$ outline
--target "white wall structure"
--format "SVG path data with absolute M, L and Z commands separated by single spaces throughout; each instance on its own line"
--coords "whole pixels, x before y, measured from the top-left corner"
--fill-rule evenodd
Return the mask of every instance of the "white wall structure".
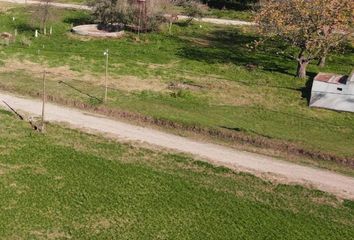
M 354 112 L 354 72 L 348 77 L 348 76 L 337 75 L 328 73 L 320 73 L 314 78 L 311 94 L 310 107 L 314 107 L 325 108 L 340 111 Z

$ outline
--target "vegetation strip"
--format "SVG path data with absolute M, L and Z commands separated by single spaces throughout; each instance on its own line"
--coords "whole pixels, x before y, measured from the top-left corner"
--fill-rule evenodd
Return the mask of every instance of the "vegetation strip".
M 112 239 L 118 236 L 122 239 L 210 239 L 254 239 L 275 238 L 304 240 L 318 238 L 325 240 L 350 239 L 354 233 L 353 217 L 354 213 L 354 202 L 346 200 L 339 200 L 327 194 L 297 186 L 290 186 L 266 182 L 247 174 L 234 172 L 228 169 L 215 167 L 184 156 L 153 151 L 111 141 L 95 136 L 49 124 L 45 135 L 34 132 L 28 128 L 26 124 L 17 120 L 6 112 L 0 110 L 0 197 L 0 236 L 5 239 L 53 239 L 57 238 L 86 239 Z
M 201 157 L 207 161 L 211 161 L 216 163 L 256 174 L 271 174 L 271 177 L 275 176 L 280 176 L 280 180 L 285 179 L 289 181 L 304 184 L 310 183 L 315 187 L 324 191 L 327 191 L 342 197 L 350 199 L 354 199 L 354 178 L 314 168 L 304 166 L 270 158 L 260 155 L 239 151 L 214 144 L 197 141 L 156 130 L 137 126 L 122 122 L 116 121 L 100 116 L 94 116 L 78 110 L 63 107 L 51 104 L 46 104 L 46 117 L 47 121 L 64 122 L 75 128 L 102 133 L 117 139 L 124 139 L 131 141 L 145 142 L 151 145 L 192 154 Z M 19 109 L 35 115 L 40 114 L 42 107 L 41 102 L 29 99 L 21 98 L 6 94 L 0 94 L 0 97 L 13 104 Z
M 104 106 L 95 106 L 82 102 L 65 99 L 52 95 L 48 95 L 48 100 L 54 103 L 64 104 L 64 105 L 90 111 L 119 119 L 134 120 L 143 123 L 147 123 L 162 127 L 191 131 L 195 133 L 218 138 L 223 140 L 234 141 L 245 144 L 250 144 L 254 146 L 276 150 L 295 155 L 319 160 L 332 161 L 350 167 L 354 168 L 354 158 L 350 157 L 343 157 L 332 154 L 319 151 L 309 150 L 299 147 L 294 144 L 292 144 L 267 137 L 255 136 L 240 131 L 236 131 L 226 129 L 202 127 L 198 125 L 190 125 L 171 121 L 167 119 L 155 118 L 149 116 L 145 116 L 140 114 L 116 109 L 108 108 Z M 40 95 L 33 95 L 34 97 L 38 97 Z

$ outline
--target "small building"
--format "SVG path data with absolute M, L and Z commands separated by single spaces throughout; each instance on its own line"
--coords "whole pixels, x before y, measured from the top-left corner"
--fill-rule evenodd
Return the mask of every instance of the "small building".
M 350 76 L 346 76 L 333 74 L 329 73 L 319 73 L 314 79 L 311 94 L 310 107 L 314 107 L 325 108 L 340 111 L 354 112 L 354 70 Z

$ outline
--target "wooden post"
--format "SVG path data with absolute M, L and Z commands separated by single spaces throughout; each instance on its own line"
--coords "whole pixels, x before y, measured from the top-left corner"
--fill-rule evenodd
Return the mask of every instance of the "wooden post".
M 142 10 L 140 0 L 139 2 L 139 11 L 138 26 L 138 39 L 140 36 L 141 23 L 141 19 L 142 15 L 141 17 L 142 13 Z
M 106 56 L 105 65 L 105 91 L 104 100 L 105 104 L 107 102 L 108 88 L 108 72 L 109 56 L 109 51 L 107 48 L 104 54 Z
M 42 113 L 41 120 L 42 124 L 41 128 L 41 132 L 45 132 L 45 111 L 46 95 L 46 71 L 44 68 L 43 77 L 43 85 L 42 102 Z

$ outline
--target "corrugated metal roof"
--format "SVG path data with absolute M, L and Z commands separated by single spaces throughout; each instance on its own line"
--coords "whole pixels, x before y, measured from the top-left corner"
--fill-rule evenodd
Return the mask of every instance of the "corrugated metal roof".
M 343 111 L 354 112 L 354 78 L 353 73 L 350 77 L 346 76 L 328 73 L 319 73 L 314 79 L 312 87 L 311 97 L 310 104 L 311 107 L 317 107 L 331 109 L 339 111 Z
M 340 75 L 329 73 L 319 73 L 314 79 L 314 81 L 318 81 L 330 83 L 337 84 L 346 84 L 347 78 L 346 76 Z

